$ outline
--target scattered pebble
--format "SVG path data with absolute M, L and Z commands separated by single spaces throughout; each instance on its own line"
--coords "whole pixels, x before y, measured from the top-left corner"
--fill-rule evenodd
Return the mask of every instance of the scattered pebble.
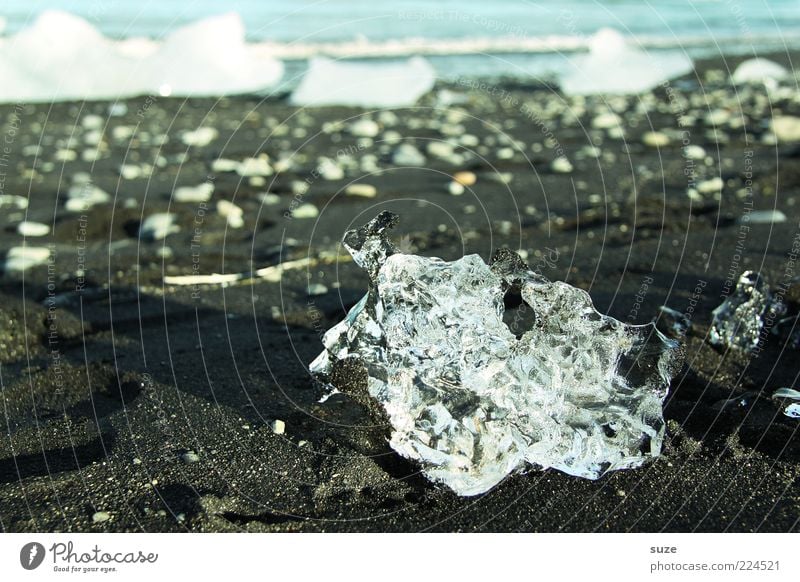
M 607 113 L 602 113 L 593 118 L 592 123 L 592 127 L 598 129 L 607 129 L 619 126 L 622 122 L 621 118 L 616 114 L 612 112 L 605 112 Z
M 772 119 L 771 126 L 772 132 L 779 142 L 795 142 L 800 141 L 800 118 L 791 116 L 777 116 Z
M 217 212 L 222 216 L 226 218 L 228 226 L 235 229 L 241 228 L 244 224 L 243 215 L 243 209 L 230 201 L 224 200 L 219 200 L 217 203 Z
M 309 203 L 305 203 L 298 206 L 292 213 L 292 218 L 305 219 L 315 218 L 319 215 L 319 211 L 314 205 Z
M 451 181 L 448 185 L 448 190 L 451 195 L 457 196 L 462 195 L 465 191 L 465 187 L 460 183 L 456 181 Z
M 653 147 L 664 147 L 670 143 L 670 138 L 665 134 L 661 132 L 646 132 L 642 138 L 643 143 L 648 146 Z
M 73 179 L 74 184 L 68 189 L 65 205 L 66 210 L 72 212 L 83 212 L 96 205 L 105 204 L 111 200 L 111 196 L 106 192 L 88 181 L 84 181 L 82 177 L 77 175 Z
M 702 181 L 697 183 L 696 188 L 697 192 L 701 194 L 709 194 L 718 193 L 722 191 L 724 187 L 724 181 L 719 177 L 715 177 L 710 179 Z
M 92 514 L 92 519 L 93 523 L 103 523 L 109 520 L 112 516 L 107 512 L 103 511 L 99 511 Z
M 473 185 L 477 182 L 477 178 L 476 174 L 470 171 L 461 171 L 453 174 L 453 180 L 458 183 L 464 186 L 468 187 Z
M 211 164 L 211 168 L 212 172 L 217 173 L 221 173 L 234 172 L 238 170 L 240 165 L 239 161 L 228 159 L 223 158 L 219 158 L 214 160 Z
M 123 179 L 130 180 L 141 178 L 144 174 L 142 167 L 137 165 L 125 164 L 121 166 L 119 171 L 120 175 Z
M 7 253 L 4 268 L 4 272 L 20 272 L 39 265 L 45 264 L 50 259 L 50 249 L 47 247 L 38 247 L 22 246 L 11 248 Z
M 174 201 L 181 203 L 190 203 L 205 202 L 210 199 L 214 191 L 214 185 L 210 182 L 204 182 L 196 186 L 183 186 L 176 189 L 173 195 Z
M 513 148 L 508 147 L 504 147 L 506 148 L 501 148 L 496 152 L 496 156 L 498 160 L 509 160 L 513 158 L 515 153 Z
M 374 185 L 357 183 L 348 186 L 345 190 L 345 195 L 350 196 L 369 198 L 373 198 L 377 196 L 377 189 Z
M 285 422 L 281 420 L 277 419 L 270 422 L 270 428 L 274 434 L 280 435 L 285 433 Z
M 348 130 L 350 134 L 359 137 L 363 137 L 374 138 L 380 133 L 380 126 L 374 121 L 368 118 L 361 118 L 349 126 Z
M 683 148 L 683 154 L 687 159 L 696 160 L 704 160 L 707 154 L 703 147 L 696 145 L 690 145 Z
M 28 208 L 28 199 L 22 196 L 16 195 L 2 194 L 0 197 L 0 208 L 5 208 L 12 207 L 16 209 L 22 210 Z
M 147 217 L 140 227 L 139 232 L 140 238 L 153 241 L 165 239 L 170 234 L 178 232 L 180 229 L 175 223 L 177 217 L 173 214 L 167 213 L 157 213 Z
M 181 137 L 182 142 L 187 146 L 204 147 L 210 144 L 215 139 L 218 137 L 218 130 L 212 127 L 200 127 L 194 130 L 184 132 Z
M 193 451 L 188 451 L 181 456 L 182 461 L 187 464 L 196 463 L 200 461 L 199 455 Z
M 307 291 L 308 296 L 318 296 L 326 294 L 328 292 L 328 288 L 324 284 L 318 283 L 313 283 L 308 286 Z
M 276 205 L 280 203 L 280 196 L 273 193 L 268 192 L 260 194 L 259 198 L 262 204 L 267 205 Z
M 344 170 L 335 162 L 329 158 L 320 158 L 318 166 L 318 170 L 323 179 L 331 181 L 340 180 L 345 177 Z
M 552 172 L 561 173 L 569 173 L 573 171 L 573 166 L 569 160 L 565 156 L 560 156 L 553 161 L 551 165 Z
M 257 158 L 247 158 L 237 165 L 235 170 L 241 177 L 264 176 L 269 176 L 273 174 L 273 170 L 268 161 L 265 157 L 259 157 Z
M 51 229 L 49 225 L 41 223 L 29 221 L 23 221 L 18 224 L 17 229 L 18 234 L 27 237 L 42 237 L 48 235 Z
M 393 155 L 392 160 L 395 165 L 404 166 L 424 166 L 426 162 L 425 156 L 413 145 L 405 143 L 398 146 Z

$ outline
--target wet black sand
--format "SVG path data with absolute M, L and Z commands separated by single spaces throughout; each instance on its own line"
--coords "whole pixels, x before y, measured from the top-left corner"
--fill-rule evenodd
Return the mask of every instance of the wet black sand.
M 456 85 L 468 102 L 447 108 L 428 95 L 416 108 L 397 110 L 393 129 L 424 151 L 426 142 L 469 132 L 489 148 L 458 166 L 429 156 L 423 168 L 396 168 L 382 132 L 367 146 L 345 131 L 320 131 L 326 122 L 356 118 L 365 112 L 342 107 L 299 112 L 280 100 L 240 97 L 221 100 L 135 99 L 104 128 L 107 151 L 95 162 L 85 161 L 82 120 L 89 112 L 107 118 L 108 103 L 1 106 L 5 137 L 16 113 L 3 194 L 29 197 L 28 211 L 2 208 L 0 248 L 21 244 L 15 225 L 24 218 L 55 225 L 53 235 L 28 243 L 54 247 L 54 263 L 0 279 L 0 427 L 0 530 L 15 531 L 785 531 L 797 529 L 800 506 L 798 422 L 781 414 L 785 403 L 769 398 L 776 388 L 796 385 L 799 355 L 771 336 L 757 358 L 716 350 L 704 341 L 713 310 L 730 284 L 730 271 L 759 270 L 775 284 L 787 277 L 787 257 L 800 222 L 800 149 L 767 141 L 769 113 L 800 114 L 797 98 L 766 98 L 763 88 L 736 91 L 725 81 L 738 60 L 701 62 L 696 72 L 645 98 L 610 99 L 626 130 L 622 140 L 590 126 L 604 99 L 567 100 L 547 88 L 502 83 L 502 93 Z M 365 222 L 385 208 L 402 215 L 396 235 L 410 251 L 452 259 L 473 251 L 488 259 L 499 247 L 521 248 L 545 275 L 587 289 L 600 310 L 631 323 L 647 323 L 662 304 L 692 314 L 694 328 L 686 339 L 687 360 L 667 400 L 668 435 L 663 456 L 643 469 L 615 473 L 593 483 L 551 471 L 514 475 L 483 497 L 461 498 L 428 482 L 386 446 L 384 434 L 362 407 L 340 394 L 323 403 L 305 368 L 321 349 L 320 334 L 337 322 L 365 291 L 366 276 L 345 260 L 285 272 L 280 283 L 260 280 L 229 286 L 164 286 L 162 276 L 238 272 L 335 251 L 345 229 Z M 254 186 L 234 173 L 217 173 L 209 209 L 169 200 L 173 187 L 204 182 L 213 160 L 297 151 L 297 166 Z M 683 129 L 713 160 L 694 163 L 698 181 L 721 175 L 725 183 L 721 198 L 689 199 L 679 133 Z M 313 174 L 319 155 L 337 159 L 337 152 L 376 156 L 381 171 L 365 178 L 357 168 L 341 180 L 326 180 Z M 76 172 L 85 172 L 115 199 L 81 214 L 64 211 L 64 195 Z M 182 230 L 163 241 L 139 241 L 136 235 L 141 218 L 164 210 L 176 213 Z M 745 213 L 747 175 L 752 170 L 753 209 L 781 209 L 786 223 L 751 225 L 744 238 L 735 219 Z M 285 218 L 295 199 L 292 180 L 311 184 L 301 201 L 321 210 L 318 219 Z M 205 147 L 186 149 L 180 132 L 201 125 L 217 127 L 220 135 Z M 223 198 L 244 208 L 245 227 L 227 230 L 214 205 Z M 479 181 L 458 198 L 447 191 L 450 174 L 460 170 L 474 171 Z M 377 186 L 376 198 L 345 197 L 340 190 L 355 178 Z M 659 149 L 642 144 L 642 134 L 653 129 L 674 133 L 670 144 Z M 155 166 L 151 176 L 124 180 L 117 169 L 122 163 Z M 554 173 L 549 166 L 561 147 L 575 167 L 571 174 Z M 715 130 L 702 117 L 716 108 L 729 111 L 731 119 Z M 511 159 L 505 159 L 503 133 L 523 143 Z M 603 153 L 598 160 L 580 153 L 591 137 Z M 328 293 L 308 297 L 308 281 L 326 284 Z M 263 205 L 258 195 L 268 190 L 280 196 L 277 205 Z M 59 161 L 56 151 L 75 150 L 76 161 Z M 524 103 L 540 105 L 544 113 L 534 119 Z M 285 434 L 274 434 L 270 422 L 284 420 Z M 678 125 L 680 114 L 698 118 L 685 128 Z M 514 174 L 509 185 L 497 179 L 498 171 Z M 539 152 L 530 148 L 552 138 Z

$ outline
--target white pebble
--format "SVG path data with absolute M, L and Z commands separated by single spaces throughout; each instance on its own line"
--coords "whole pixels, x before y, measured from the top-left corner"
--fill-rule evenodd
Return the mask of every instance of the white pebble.
M 696 187 L 697 192 L 701 194 L 707 194 L 718 193 L 722 191 L 724 187 L 724 181 L 719 177 L 715 177 L 710 179 L 699 182 Z
M 308 286 L 307 291 L 308 296 L 318 296 L 326 294 L 328 292 L 328 288 L 324 284 L 318 283 L 313 283 Z
M 642 140 L 645 145 L 652 147 L 664 147 L 670 143 L 670 138 L 666 134 L 659 132 L 647 132 L 643 135 Z
M 456 181 L 451 181 L 448 185 L 448 189 L 450 194 L 456 196 L 462 195 L 465 191 L 465 187 L 460 183 Z
M 368 118 L 361 118 L 350 125 L 348 129 L 349 133 L 355 136 L 373 138 L 377 136 L 380 131 L 378 123 Z
M 319 215 L 319 211 L 314 205 L 309 203 L 299 205 L 292 213 L 292 217 L 302 219 L 315 218 Z
M 241 176 L 245 177 L 258 176 L 269 176 L 273 174 L 273 170 L 268 161 L 265 157 L 259 157 L 257 158 L 248 158 L 244 160 L 237 166 L 235 171 Z
M 703 160 L 706 156 L 706 152 L 704 148 L 698 145 L 690 145 L 683 148 L 683 152 L 684 156 L 688 159 L 695 160 Z
M 148 216 L 140 227 L 139 236 L 144 239 L 151 240 L 161 240 L 165 238 L 170 234 L 178 232 L 180 229 L 175 223 L 176 219 L 176 215 L 168 213 L 158 213 Z
M 277 419 L 270 422 L 270 428 L 274 434 L 280 435 L 285 433 L 285 422 L 281 420 Z
M 227 219 L 228 226 L 235 229 L 240 228 L 244 225 L 243 214 L 243 209 L 229 201 L 225 200 L 219 200 L 217 203 L 217 211 L 219 214 Z
M 182 142 L 187 146 L 204 147 L 210 144 L 215 139 L 218 137 L 218 131 L 212 127 L 200 127 L 194 130 L 184 132 L 181 137 Z
M 24 221 L 18 224 L 17 229 L 18 234 L 27 237 L 42 237 L 48 235 L 51 229 L 49 225 L 41 223 L 29 221 Z
M 196 186 L 186 186 L 178 187 L 174 192 L 173 197 L 176 202 L 186 203 L 205 202 L 210 199 L 214 191 L 214 185 L 210 182 L 204 182 Z
M 21 247 L 13 247 L 8 251 L 4 265 L 5 272 L 20 272 L 45 263 L 50 259 L 50 249 L 46 247 L 35 247 L 23 246 Z
M 573 171 L 573 166 L 567 158 L 563 156 L 560 156 L 552 162 L 551 167 L 552 171 L 559 173 L 569 173 Z
M 350 196 L 369 198 L 373 198 L 377 196 L 377 189 L 375 186 L 368 184 L 357 183 L 349 185 L 345 190 L 345 195 Z
M 214 160 L 211 165 L 212 172 L 216 173 L 220 173 L 233 172 L 237 171 L 240 165 L 239 161 L 224 158 L 220 158 Z
M 108 512 L 102 511 L 97 511 L 92 516 L 92 521 L 95 523 L 103 523 L 109 520 L 111 516 Z

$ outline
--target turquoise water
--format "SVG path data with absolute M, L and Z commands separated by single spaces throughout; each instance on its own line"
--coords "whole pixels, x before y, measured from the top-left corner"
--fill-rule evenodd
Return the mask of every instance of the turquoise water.
M 241 0 L 229 2 L 214 0 L 3 0 L 0 13 L 6 20 L 6 33 L 14 32 L 32 21 L 44 9 L 61 9 L 85 17 L 106 34 L 115 37 L 145 36 L 159 38 L 181 24 L 226 11 L 240 12 L 246 25 L 248 38 L 253 41 L 302 42 L 337 42 L 363 37 L 370 41 L 416 37 L 432 39 L 455 39 L 508 36 L 545 37 L 549 35 L 572 37 L 589 34 L 604 26 L 610 26 L 637 38 L 654 39 L 678 45 L 687 40 L 727 43 L 748 38 L 781 42 L 782 35 L 793 42 L 800 37 L 800 0 L 666 0 L 649 2 L 645 0 L 570 0 L 542 3 L 519 0 Z

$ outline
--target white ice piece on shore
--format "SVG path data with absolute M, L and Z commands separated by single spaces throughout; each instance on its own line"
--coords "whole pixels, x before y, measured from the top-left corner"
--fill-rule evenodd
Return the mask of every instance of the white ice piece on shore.
M 87 20 L 63 11 L 48 10 L 41 13 L 31 26 L 0 40 L 0 102 L 41 102 L 78 99 L 111 99 L 141 95 L 204 96 L 255 92 L 274 86 L 283 75 L 283 64 L 246 44 L 243 22 L 237 14 L 232 13 L 206 18 L 177 29 L 160 42 L 143 39 L 114 40 L 106 37 Z
M 637 94 L 645 92 L 670 79 L 691 72 L 693 65 L 691 59 L 681 52 L 646 51 L 631 45 L 620 33 L 612 29 L 602 28 L 589 40 L 589 53 L 576 55 L 560 80 L 560 86 L 564 93 L 571 95 L 604 94 Z
M 660 453 L 664 432 L 662 404 L 679 360 L 676 341 L 665 338 L 652 324 L 632 327 L 596 311 L 587 292 L 561 282 L 551 282 L 530 270 L 512 251 L 499 252 L 490 268 L 477 254 L 450 262 L 402 253 L 387 239 L 387 231 L 397 223 L 397 216 L 385 211 L 364 227 L 346 233 L 343 244 L 371 279 L 369 291 L 339 324 L 328 330 L 323 339 L 325 349 L 310 365 L 311 372 L 330 388 L 351 369 L 350 382 L 357 384 L 361 375 L 355 368 L 364 369 L 365 387 L 337 386 L 340 390 L 362 391 L 379 405 L 391 426 L 390 445 L 397 453 L 420 464 L 427 478 L 446 484 L 459 495 L 475 495 L 488 491 L 511 473 L 527 466 L 554 468 L 575 476 L 596 479 L 608 471 L 638 467 Z M 537 318 L 535 324 L 518 338 L 503 320 L 505 292 L 515 289 Z
M 786 68 L 770 60 L 762 58 L 749 59 L 741 63 L 732 74 L 731 79 L 734 84 L 763 84 L 769 88 L 773 88 L 777 87 L 778 83 L 788 77 L 788 72 Z
M 400 107 L 414 105 L 419 98 L 433 88 L 436 77 L 433 67 L 423 57 L 414 57 L 400 63 L 359 63 L 338 61 L 322 57 L 311 58 L 308 69 L 299 85 L 291 95 L 291 104 L 302 106 L 322 106 L 341 105 L 359 107 Z

